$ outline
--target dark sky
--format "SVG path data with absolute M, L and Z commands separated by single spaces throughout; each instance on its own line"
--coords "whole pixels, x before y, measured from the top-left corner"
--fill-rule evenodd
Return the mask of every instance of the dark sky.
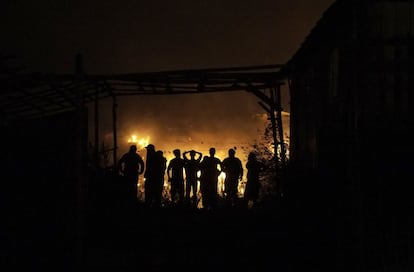
M 78 1 L 48 0 L 2 0 L 0 14 L 1 52 L 16 54 L 29 71 L 64 73 L 73 73 L 76 52 L 83 53 L 86 74 L 106 74 L 161 71 L 166 70 L 212 68 L 276 64 L 284 64 L 294 54 L 321 16 L 335 0 L 194 0 L 162 1 L 120 0 L 112 1 L 82 0 Z M 177 129 L 186 138 L 191 131 L 211 131 L 210 139 L 218 140 L 229 137 L 225 131 L 234 132 L 231 138 L 257 130 L 258 124 L 254 116 L 265 112 L 257 103 L 258 99 L 251 94 L 239 92 L 183 96 L 123 98 L 119 103 L 119 127 L 122 138 L 134 131 L 149 133 L 152 139 L 166 142 L 172 139 L 162 139 L 158 136 L 173 134 Z M 110 123 L 110 115 L 107 111 L 103 123 Z M 106 135 L 111 130 L 109 125 L 102 133 Z M 284 109 L 288 108 L 289 101 L 285 99 Z
M 108 1 L 86 0 L 73 1 L 63 0 L 3 0 L 1 6 L 1 20 L 2 46 L 6 52 L 13 51 L 24 59 L 31 70 L 50 72 L 72 72 L 75 53 L 79 52 L 83 54 L 85 59 L 85 69 L 90 73 L 150 72 L 150 71 L 214 67 L 228 67 L 285 63 L 294 53 L 321 15 L 334 0 L 212 0 L 206 1 L 198 0 L 158 1 L 124 0 Z

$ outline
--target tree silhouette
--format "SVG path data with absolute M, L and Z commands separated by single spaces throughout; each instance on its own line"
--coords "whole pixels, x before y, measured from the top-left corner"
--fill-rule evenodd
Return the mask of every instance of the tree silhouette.
M 284 171 L 283 167 L 281 163 L 281 148 L 276 149 L 278 150 L 277 154 L 274 154 L 274 145 L 272 131 L 272 125 L 270 121 L 268 121 L 263 134 L 259 140 L 259 142 L 256 142 L 253 146 L 253 151 L 256 155 L 257 159 L 263 162 L 266 167 L 262 174 L 260 178 L 261 186 L 260 197 L 261 201 L 266 201 L 274 199 L 278 197 L 283 196 L 283 189 Z M 284 143 L 286 151 L 289 147 L 287 143 Z

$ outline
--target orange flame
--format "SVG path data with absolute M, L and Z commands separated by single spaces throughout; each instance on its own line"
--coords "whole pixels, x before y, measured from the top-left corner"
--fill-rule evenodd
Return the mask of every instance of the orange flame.
M 135 135 L 131 135 L 127 142 L 130 144 L 132 144 L 133 143 L 137 145 L 139 149 L 142 149 L 149 144 L 150 138 L 149 136 L 143 137 L 144 138 L 139 138 L 138 136 L 134 134 Z

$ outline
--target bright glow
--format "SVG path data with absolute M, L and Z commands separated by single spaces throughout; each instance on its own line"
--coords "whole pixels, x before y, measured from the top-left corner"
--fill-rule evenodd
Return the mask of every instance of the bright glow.
M 143 124 L 138 127 L 132 123 L 128 123 L 124 124 L 124 129 L 120 128 L 119 135 L 123 140 L 119 147 L 119 155 L 127 151 L 130 144 L 137 144 L 138 152 L 146 161 L 146 151 L 145 147 L 150 143 L 155 145 L 156 150 L 161 150 L 168 163 L 174 157 L 173 150 L 177 148 L 181 149 L 181 156 L 185 151 L 194 150 L 201 152 L 203 156 L 208 156 L 210 147 L 216 147 L 216 157 L 222 160 L 228 156 L 228 148 L 236 148 L 236 155 L 242 162 L 244 169 L 243 181 L 239 181 L 238 190 L 239 197 L 243 196 L 245 188 L 247 170 L 245 167 L 247 160 L 248 153 L 253 149 L 257 139 L 261 139 L 265 128 L 268 122 L 268 114 L 255 114 L 252 118 L 255 127 L 241 126 L 238 130 L 228 129 L 230 127 L 222 127 L 218 126 L 212 129 L 209 125 L 207 130 L 202 124 L 195 124 L 189 123 L 174 125 L 163 125 L 161 129 L 153 125 Z M 284 137 L 284 141 L 289 145 L 289 113 L 282 112 Z M 145 194 L 145 190 L 144 186 L 145 182 L 143 175 L 140 174 L 138 184 L 138 198 L 144 201 Z M 218 179 L 218 183 L 217 190 L 220 197 L 224 197 L 224 183 L 225 175 L 223 172 Z M 169 200 L 170 184 L 168 181 L 167 173 L 165 173 L 164 180 L 163 197 Z M 267 141 L 261 143 L 266 145 L 267 151 L 274 153 L 273 145 Z M 113 141 L 111 132 L 105 135 L 105 142 L 111 143 Z M 201 198 L 200 189 L 200 184 L 198 184 L 198 188 L 197 197 Z M 282 152 L 279 145 L 277 150 L 278 156 Z M 287 147 L 285 156 L 289 157 L 289 150 Z M 217 129 L 221 132 L 219 134 L 215 133 Z M 245 120 L 246 124 L 252 120 Z
M 228 156 L 227 151 L 228 146 L 236 146 L 225 144 L 221 146 L 220 143 L 196 143 L 188 139 L 188 142 L 183 141 L 179 143 L 181 146 L 181 156 L 185 150 L 196 150 L 202 152 L 203 156 L 208 156 L 210 146 L 216 146 L 216 157 L 222 161 L 224 158 Z M 167 160 L 167 165 L 174 157 L 172 150 L 178 147 L 175 143 L 165 143 L 157 149 L 158 145 L 156 145 L 156 150 L 162 150 Z M 150 136 L 143 138 L 138 137 L 135 133 L 128 138 L 128 144 L 134 143 L 138 146 L 145 150 L 145 146 L 150 143 Z M 226 176 L 223 171 L 218 178 L 217 191 L 220 197 L 225 197 L 225 192 L 224 194 L 225 186 L 224 181 Z M 144 201 L 145 191 L 144 187 L 145 181 L 143 175 L 140 175 L 138 183 L 138 198 Z M 164 174 L 163 198 L 171 200 L 169 195 L 171 187 L 168 181 L 167 173 Z M 245 180 L 240 181 L 238 187 L 238 193 L 239 197 L 243 197 L 245 186 Z M 247 156 L 240 148 L 237 156 L 242 160 L 242 164 L 245 165 Z M 199 198 L 201 197 L 200 190 L 200 185 L 198 181 L 198 190 L 197 194 Z M 145 152 L 143 155 L 145 161 Z M 198 172 L 198 176 L 200 177 L 200 172 Z M 248 172 L 245 169 L 245 174 Z M 185 179 L 185 172 L 184 177 Z
M 144 138 L 139 138 L 138 136 L 134 134 L 129 137 L 127 142 L 130 144 L 136 144 L 138 148 L 138 149 L 142 149 L 149 144 L 150 138 L 151 137 L 147 136 Z

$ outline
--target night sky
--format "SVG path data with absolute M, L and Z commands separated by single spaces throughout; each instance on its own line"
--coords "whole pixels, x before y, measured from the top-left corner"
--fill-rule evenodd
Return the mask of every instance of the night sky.
M 4 52 L 13 52 L 24 59 L 29 68 L 37 71 L 54 72 L 73 72 L 74 55 L 79 52 L 84 55 L 86 71 L 93 74 L 160 71 L 165 70 L 243 66 L 285 63 L 293 54 L 322 14 L 334 1 L 330 0 L 254 0 L 250 1 L 226 0 L 197 1 L 191 0 L 167 1 L 133 1 L 129 0 L 105 1 L 88 0 L 72 1 L 53 1 L 3 0 L 1 6 L 1 21 L 2 45 Z
M 26 71 L 61 73 L 73 73 L 75 54 L 80 53 L 84 56 L 85 72 L 91 74 L 111 74 L 173 70 L 248 66 L 286 63 L 299 47 L 324 12 L 335 1 L 331 0 L 257 0 L 251 1 L 221 0 L 199 1 L 190 0 L 168 1 L 133 1 L 129 0 L 107 1 L 86 0 L 78 1 L 32 1 L 6 0 L 2 1 L 0 30 L 2 34 L 1 53 L 17 55 L 17 63 L 27 66 Z M 156 140 L 155 134 L 164 135 L 173 130 L 192 130 L 213 132 L 214 142 L 219 138 L 256 132 L 259 126 L 254 115 L 266 113 L 257 103 L 258 99 L 251 94 L 242 92 L 161 97 L 151 96 L 128 97 L 119 100 L 119 127 L 121 138 L 133 132 L 152 134 L 151 138 Z M 102 115 L 102 138 L 111 131 L 111 117 L 108 111 Z M 284 111 L 289 111 L 289 100 L 284 93 Z

